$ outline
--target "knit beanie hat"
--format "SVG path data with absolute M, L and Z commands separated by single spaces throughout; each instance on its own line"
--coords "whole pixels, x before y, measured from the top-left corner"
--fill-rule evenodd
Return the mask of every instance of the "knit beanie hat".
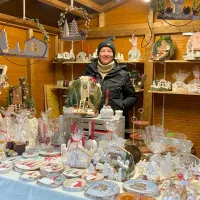
M 99 44 L 98 47 L 97 55 L 99 55 L 101 48 L 106 47 L 108 47 L 112 49 L 114 58 L 115 58 L 116 49 L 115 48 L 114 43 L 110 40 L 108 39 L 104 41 Z

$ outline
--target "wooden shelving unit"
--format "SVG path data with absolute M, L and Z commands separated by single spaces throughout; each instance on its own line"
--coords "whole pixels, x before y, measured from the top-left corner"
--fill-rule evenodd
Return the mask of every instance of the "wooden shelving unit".
M 130 63 L 135 64 L 139 63 L 144 64 L 144 61 L 118 61 L 118 63 L 123 63 L 132 64 Z
M 193 60 L 189 61 L 183 60 L 162 60 L 164 61 L 160 60 L 149 60 L 149 62 L 158 63 L 185 63 L 189 64 L 200 63 L 200 60 Z
M 60 62 L 58 61 L 53 61 L 54 64 L 87 64 L 92 62 L 85 61 L 85 63 L 83 60 L 83 62 L 69 61 Z
M 135 90 L 136 93 L 144 92 L 144 89 L 138 89 L 140 90 Z
M 53 63 L 58 64 L 87 64 L 92 62 L 86 61 L 81 62 L 77 61 L 64 61 L 62 62 L 58 61 L 53 61 Z M 132 64 L 136 63 L 135 64 L 139 63 L 144 64 L 144 61 L 118 61 L 118 63 L 130 63 L 128 64 L 134 63 Z
M 52 89 L 57 89 L 66 90 L 70 88 L 66 87 L 58 87 L 56 86 Z
M 198 93 L 186 93 L 180 92 L 166 91 L 153 91 L 149 90 L 148 92 L 158 94 L 167 94 L 180 95 L 195 95 L 200 96 L 200 94 Z

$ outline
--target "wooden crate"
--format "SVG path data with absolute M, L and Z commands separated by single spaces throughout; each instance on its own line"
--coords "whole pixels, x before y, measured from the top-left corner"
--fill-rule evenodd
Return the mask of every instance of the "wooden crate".
M 91 121 L 94 120 L 94 129 L 95 129 L 94 133 L 94 137 L 97 138 L 101 135 L 104 134 L 108 133 L 109 130 L 106 127 L 105 122 L 109 121 L 113 122 L 117 119 L 102 119 L 98 117 L 96 118 L 82 118 L 75 116 L 69 116 L 63 115 L 64 122 L 63 125 L 64 126 L 63 129 L 65 133 L 66 131 L 67 140 L 67 142 L 70 137 L 70 125 L 74 122 L 78 123 L 78 127 L 83 129 L 86 137 L 90 135 L 91 133 Z M 120 119 L 117 125 L 117 127 L 115 131 L 117 135 L 124 138 L 125 126 L 125 119 L 124 117 Z

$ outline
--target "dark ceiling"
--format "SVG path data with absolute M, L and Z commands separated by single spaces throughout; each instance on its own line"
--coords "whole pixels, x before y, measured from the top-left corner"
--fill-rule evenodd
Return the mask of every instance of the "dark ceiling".
M 102 6 L 112 1 L 113 0 L 92 0 L 93 2 L 101 6 Z
M 96 11 L 85 6 L 75 1 L 74 0 L 74 5 L 78 7 L 82 7 L 86 9 L 89 14 L 94 14 Z M 60 1 L 65 3 L 69 5 L 71 5 L 71 0 L 60 0 Z M 105 0 L 103 0 L 103 1 L 104 1 Z
M 40 2 L 36 0 L 26 0 L 26 14 L 25 14 L 27 18 L 35 19 L 38 18 L 41 24 L 50 25 L 48 26 L 58 27 L 57 22 L 60 18 L 60 13 L 64 11 L 61 10 L 56 8 Z M 0 13 L 1 13 L 21 18 L 23 18 L 23 0 L 9 0 L 9 1 L 2 4 L 0 4 Z M 68 12 L 67 17 L 68 21 L 72 21 L 72 19 L 76 19 L 77 20 L 81 18 L 77 16 L 69 13 Z M 95 13 L 95 11 L 91 9 L 89 9 L 74 1 L 74 5 L 78 7 L 84 7 L 87 11 L 89 13 Z M 70 4 L 70 0 L 62 0 L 62 2 Z

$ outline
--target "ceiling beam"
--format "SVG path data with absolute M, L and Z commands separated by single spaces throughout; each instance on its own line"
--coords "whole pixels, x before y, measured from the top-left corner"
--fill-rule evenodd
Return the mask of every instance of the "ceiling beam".
M 61 10 L 65 10 L 70 8 L 70 5 L 69 5 L 57 0 L 37 0 L 39 1 L 46 4 L 57 8 Z M 70 13 L 74 14 L 74 15 L 82 17 L 83 16 L 81 12 L 82 11 L 75 10 L 71 10 L 73 11 L 67 11 Z
M 74 0 L 77 2 L 89 8 L 91 8 L 91 9 L 96 11 L 100 13 L 101 11 L 102 13 L 102 6 L 99 6 L 99 5 L 95 3 L 90 0 Z
M 117 6 L 118 6 L 128 0 L 121 0 L 117 2 L 115 1 L 117 0 L 114 0 L 108 3 L 103 6 L 102 7 L 102 12 L 105 12 Z
M 100 13 L 103 12 L 107 11 L 125 2 L 127 0 L 121 0 L 118 2 L 115 1 L 117 0 L 114 0 L 110 2 L 105 4 L 106 5 L 101 6 L 96 3 L 92 2 L 94 1 L 88 0 L 74 0 L 77 2 L 83 5 L 96 11 Z
M 129 24 L 117 25 L 113 25 L 102 27 L 91 27 L 88 36 L 90 38 L 97 38 L 106 37 L 112 35 L 114 35 L 120 37 L 132 36 L 132 34 L 134 34 L 138 36 L 141 35 L 150 34 L 150 30 L 147 23 L 141 23 L 139 24 Z M 175 23 L 179 23 L 178 26 L 171 26 L 165 23 L 161 22 L 156 22 L 152 23 L 152 27 L 151 28 L 153 32 L 155 35 L 166 34 L 181 34 L 184 32 L 193 32 L 200 31 L 200 25 L 198 21 L 194 21 L 190 24 L 186 26 L 180 26 L 180 20 L 179 22 L 175 22 Z M 181 22 L 182 25 L 185 22 Z
M 31 28 L 35 31 L 39 31 L 40 33 L 40 31 L 34 22 L 28 21 L 29 20 L 19 19 L 21 18 L 16 19 L 16 17 L 0 13 L 0 23 L 1 25 L 17 27 L 24 29 L 26 29 L 26 30 L 30 28 Z M 54 35 L 58 35 L 60 33 L 58 28 L 53 27 L 45 25 L 43 25 L 43 26 L 47 32 L 52 34 Z

